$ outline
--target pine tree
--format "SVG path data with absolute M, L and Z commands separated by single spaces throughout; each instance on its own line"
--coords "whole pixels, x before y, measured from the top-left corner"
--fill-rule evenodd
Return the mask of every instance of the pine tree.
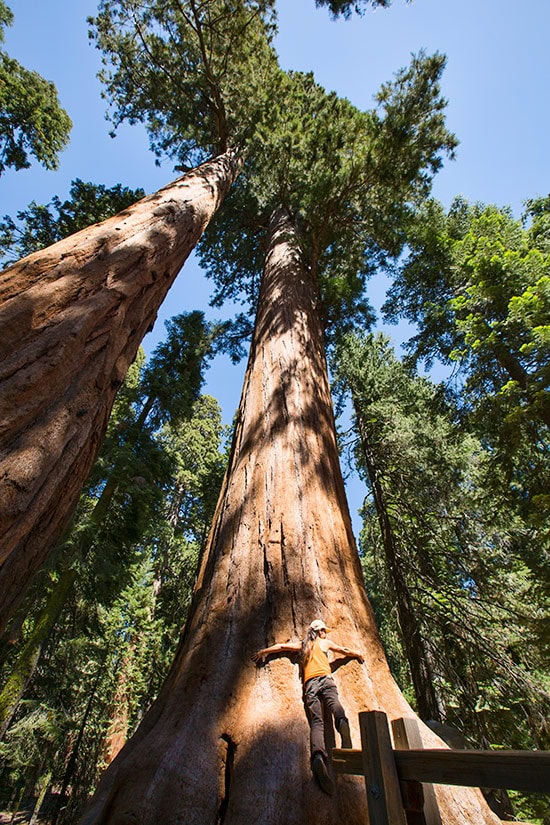
M 338 379 L 351 391 L 358 434 L 356 457 L 371 494 L 364 507 L 365 524 L 362 539 L 366 580 L 375 595 L 384 640 L 395 651 L 392 637 L 397 633 L 411 675 L 417 706 L 424 719 L 434 718 L 458 728 L 477 748 L 497 744 L 509 748 L 540 746 L 547 736 L 545 717 L 549 696 L 544 677 L 544 646 L 541 639 L 544 605 L 536 577 L 531 574 L 514 543 L 514 519 L 493 507 L 484 485 L 484 464 L 490 460 L 478 441 L 457 425 L 440 389 L 413 374 L 397 360 L 384 337 L 349 337 L 340 343 L 336 365 Z M 418 675 L 428 666 L 432 673 L 428 684 Z M 409 678 L 400 665 L 397 651 L 397 670 L 405 684 Z M 438 702 L 432 714 L 430 694 L 438 692 Z
M 515 542 L 544 589 L 548 581 L 548 520 L 550 465 L 548 461 L 549 405 L 548 313 L 549 309 L 548 198 L 528 203 L 523 224 L 513 218 L 509 210 L 469 204 L 459 197 L 447 212 L 435 201 L 422 207 L 408 229 L 409 251 L 390 290 L 386 310 L 390 318 L 405 317 L 418 324 L 419 330 L 407 345 L 413 362 L 439 359 L 456 368 L 454 396 L 463 422 L 489 449 L 484 485 L 493 498 L 495 510 L 512 512 L 516 517 Z

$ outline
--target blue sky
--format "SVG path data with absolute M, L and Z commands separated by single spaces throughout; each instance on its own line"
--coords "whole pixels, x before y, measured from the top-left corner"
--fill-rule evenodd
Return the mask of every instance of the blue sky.
M 550 164 L 548 155 L 550 67 L 550 4 L 545 0 L 414 0 L 409 4 L 395 0 L 391 8 L 367 12 L 363 18 L 333 22 L 325 9 L 315 9 L 314 0 L 278 0 L 279 32 L 276 43 L 283 68 L 313 71 L 319 83 L 347 98 L 360 108 L 370 108 L 376 90 L 421 49 L 445 53 L 448 61 L 442 84 L 448 103 L 448 124 L 460 140 L 455 162 L 448 161 L 434 183 L 433 191 L 447 206 L 455 195 L 512 207 L 518 217 L 525 199 L 550 192 Z M 156 168 L 144 130 L 139 126 L 123 126 L 115 139 L 110 138 L 97 74 L 100 54 L 88 43 L 86 18 L 97 10 L 95 0 L 7 0 L 16 18 L 13 27 L 7 29 L 4 49 L 28 68 L 32 68 L 56 84 L 61 102 L 74 122 L 70 144 L 61 156 L 59 170 L 50 173 L 35 163 L 29 170 L 5 173 L 0 179 L 0 215 L 13 215 L 33 200 L 43 204 L 56 194 L 64 198 L 74 177 L 110 186 L 119 183 L 153 192 L 174 178 L 169 162 Z M 143 342 L 148 351 L 163 337 L 163 320 L 187 309 L 207 309 L 208 287 L 194 262 L 190 260 L 177 280 L 159 314 L 154 331 Z M 233 370 L 223 358 L 209 370 L 206 391 L 220 399 L 228 423 L 238 403 L 244 365 Z M 363 494 L 360 483 L 348 484 L 352 513 L 358 508 Z M 373 286 L 371 300 L 376 307 L 382 302 L 384 282 L 381 278 Z M 404 327 L 386 329 L 398 345 L 408 333 Z

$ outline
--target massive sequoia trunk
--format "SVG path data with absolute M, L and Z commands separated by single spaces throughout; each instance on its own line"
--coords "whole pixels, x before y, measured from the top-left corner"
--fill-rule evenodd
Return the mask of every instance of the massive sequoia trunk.
M 230 152 L 207 163 L 112 218 L 77 233 L 40 252 L 34 253 L 0 274 L 0 418 L 2 425 L 0 448 L 0 631 L 15 608 L 30 578 L 46 557 L 73 512 L 82 486 L 101 443 L 115 395 L 168 290 L 236 176 L 238 163 Z
M 302 637 L 312 618 L 323 617 L 333 628 L 333 639 L 365 653 L 365 664 L 349 660 L 334 674 L 358 744 L 357 713 L 365 709 L 383 709 L 393 717 L 413 715 L 390 674 L 362 582 L 339 465 L 315 283 L 301 263 L 291 221 L 282 211 L 273 218 L 255 330 L 230 461 L 204 559 L 199 570 L 191 615 L 168 680 L 137 731 L 107 771 L 84 821 L 88 825 L 183 823 L 187 825 L 329 825 L 337 822 L 364 825 L 367 815 L 364 781 L 350 777 L 338 777 L 335 797 L 326 797 L 311 778 L 308 734 L 297 664 L 287 658 L 273 659 L 263 667 L 256 667 L 250 657 L 260 647 Z M 443 789 L 440 794 L 444 822 L 496 822 L 477 793 Z M 440 743 L 431 732 L 423 728 L 426 743 Z

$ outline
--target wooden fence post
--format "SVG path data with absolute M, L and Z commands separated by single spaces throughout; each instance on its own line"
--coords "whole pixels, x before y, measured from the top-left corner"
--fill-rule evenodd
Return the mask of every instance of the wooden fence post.
M 407 825 L 401 797 L 400 785 L 395 762 L 386 713 L 378 711 L 368 711 L 359 714 L 363 768 L 365 778 L 370 825 Z
M 402 781 L 401 786 L 406 816 L 408 825 L 441 825 L 441 818 L 433 785 L 424 783 Z M 419 750 L 424 749 L 417 721 L 411 718 L 401 718 L 391 721 L 395 750 Z M 420 810 L 409 800 L 409 796 L 413 799 L 420 798 L 421 802 Z

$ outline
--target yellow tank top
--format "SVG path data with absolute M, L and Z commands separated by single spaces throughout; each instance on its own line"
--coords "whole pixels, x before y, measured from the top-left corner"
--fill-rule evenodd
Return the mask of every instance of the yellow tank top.
M 313 678 L 320 676 L 331 676 L 331 667 L 326 653 L 322 648 L 318 637 L 313 644 L 310 657 L 304 667 L 303 676 L 304 683 Z

